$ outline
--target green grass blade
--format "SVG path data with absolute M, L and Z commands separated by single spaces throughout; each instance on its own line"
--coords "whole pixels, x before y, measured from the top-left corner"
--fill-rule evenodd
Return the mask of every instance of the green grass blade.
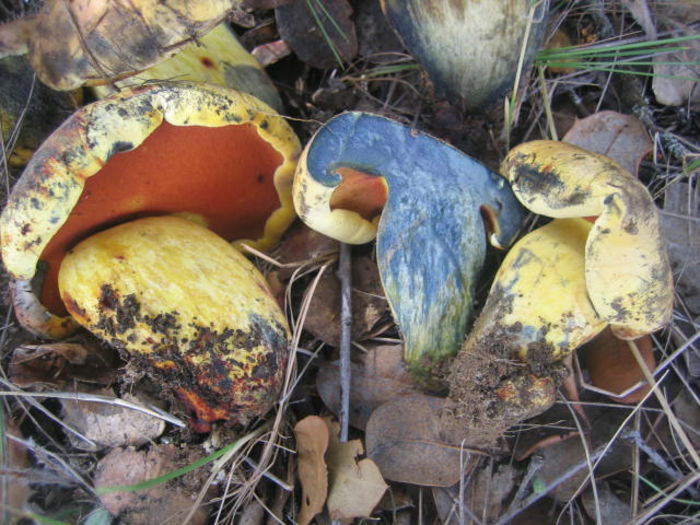
M 318 13 L 314 8 L 310 0 L 306 0 L 307 6 L 311 12 L 317 26 L 320 30 L 324 39 L 331 50 L 332 53 L 341 68 L 343 65 L 343 60 L 334 42 L 330 36 L 321 19 Z
M 96 494 L 100 496 L 111 493 L 118 492 L 131 492 L 145 490 L 179 477 L 199 468 L 241 447 L 260 432 L 256 430 L 244 436 L 238 440 L 217 451 L 186 466 L 163 475 L 146 481 L 130 485 L 103 487 L 96 489 Z
M 329 19 L 336 30 L 342 37 L 348 43 L 350 40 L 349 36 L 347 35 L 340 25 L 335 19 L 329 12 L 326 8 L 322 1 L 323 0 L 316 0 L 317 5 L 318 5 L 325 15 L 327 19 Z

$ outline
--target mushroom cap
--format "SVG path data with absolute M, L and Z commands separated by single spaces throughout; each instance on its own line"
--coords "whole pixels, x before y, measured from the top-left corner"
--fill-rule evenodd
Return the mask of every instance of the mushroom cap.
M 495 226 L 489 237 L 496 245 L 507 246 L 518 233 L 523 217 L 523 210 L 502 178 L 459 150 L 435 138 L 381 116 L 359 112 L 348 112 L 332 118 L 314 136 L 306 146 L 298 164 L 293 187 L 294 203 L 301 219 L 311 228 L 343 242 L 360 244 L 372 240 L 376 233 L 378 266 L 384 290 L 403 336 L 406 360 L 416 376 L 429 377 L 431 369 L 444 358 L 456 354 L 463 341 L 471 316 L 474 289 L 485 258 L 488 226 Z M 482 213 L 487 210 L 489 219 L 485 225 Z
M 55 282 L 61 258 L 75 243 L 98 230 L 141 216 L 182 212 L 197 215 L 213 230 L 229 240 L 245 238 L 262 250 L 271 246 L 295 218 L 291 195 L 291 183 L 301 144 L 285 120 L 255 97 L 220 87 L 194 83 L 158 83 L 131 89 L 81 108 L 41 145 L 15 186 L 0 219 L 2 257 L 10 276 L 17 281 L 13 288 L 18 317 L 27 329 L 44 337 L 61 338 L 72 332 L 76 325 L 62 314 Z M 49 272 L 40 301 L 32 292 L 30 284 L 40 260 L 49 261 Z
M 121 89 L 146 82 L 168 80 L 204 82 L 230 88 L 253 95 L 281 113 L 283 105 L 278 92 L 262 66 L 255 57 L 246 51 L 227 22 L 220 24 L 195 42 L 188 43 L 175 55 L 160 62 L 145 70 L 124 79 L 114 82 L 114 86 Z M 104 97 L 116 91 L 109 85 L 103 85 L 92 88 L 99 97 Z
M 388 19 L 406 46 L 426 70 L 438 89 L 448 96 L 461 98 L 466 108 L 472 110 L 483 107 L 513 87 L 524 40 L 526 37 L 525 68 L 533 58 L 545 33 L 546 23 L 545 2 L 535 8 L 532 23 L 528 29 L 529 12 L 532 2 L 525 0 L 492 0 L 487 2 L 464 0 L 381 0 L 382 7 Z
M 596 220 L 586 242 L 585 271 L 588 294 L 598 316 L 609 322 L 614 333 L 621 338 L 635 338 L 659 329 L 670 322 L 674 299 L 672 274 L 660 225 L 660 218 L 652 197 L 644 185 L 612 159 L 566 143 L 542 140 L 524 143 L 512 149 L 502 163 L 501 172 L 511 183 L 514 193 L 523 205 L 534 212 L 551 217 L 590 217 Z
M 226 241 L 211 231 L 188 220 L 173 215 L 138 219 L 95 234 L 75 246 L 63 260 L 59 275 L 61 295 L 71 315 L 84 327 L 113 346 L 128 353 L 131 365 L 147 372 L 173 389 L 197 415 L 198 428 L 203 431 L 207 424 L 220 419 L 233 419 L 242 422 L 266 412 L 277 399 L 283 380 L 289 335 L 286 320 L 262 276 L 252 263 Z

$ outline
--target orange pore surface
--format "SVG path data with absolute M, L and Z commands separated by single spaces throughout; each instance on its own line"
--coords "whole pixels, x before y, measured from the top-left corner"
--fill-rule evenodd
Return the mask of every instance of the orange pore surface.
M 66 310 L 59 296 L 57 282 L 58 269 L 66 252 L 81 240 L 96 232 L 121 223 L 141 217 L 183 212 L 195 213 L 204 217 L 209 228 L 228 240 L 243 238 L 257 239 L 262 236 L 266 220 L 280 205 L 273 179 L 275 170 L 282 162 L 282 156 L 258 135 L 255 126 L 248 124 L 211 128 L 199 126 L 174 126 L 164 122 L 136 150 L 115 154 L 98 173 L 87 179 L 83 193 L 67 221 L 46 247 L 41 258 L 49 265 L 40 300 L 53 313 L 65 316 Z
M 363 218 L 370 221 L 382 212 L 388 197 L 388 186 L 384 177 L 368 174 L 350 167 L 340 167 L 335 170 L 342 176 L 342 182 L 334 191 L 331 197 L 330 204 L 330 209 L 344 209 L 357 212 Z

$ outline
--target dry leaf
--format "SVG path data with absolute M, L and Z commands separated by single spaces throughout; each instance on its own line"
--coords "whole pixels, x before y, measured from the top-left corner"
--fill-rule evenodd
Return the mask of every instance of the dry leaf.
M 605 155 L 616 161 L 632 174 L 637 174 L 639 163 L 651 150 L 653 144 L 645 127 L 636 117 L 606 110 L 601 111 L 583 119 L 577 119 L 562 140 L 593 152 Z
M 9 366 L 9 373 L 12 380 L 16 385 L 23 387 L 39 384 L 62 385 L 69 381 L 78 380 L 91 383 L 110 384 L 115 379 L 118 359 L 114 350 L 95 343 L 74 343 L 63 342 L 39 345 L 23 345 L 16 348 L 13 353 Z
M 67 432 L 69 439 L 74 447 L 81 450 L 94 451 L 104 448 L 110 448 L 129 445 L 139 446 L 145 444 L 161 435 L 165 429 L 165 422 L 161 419 L 132 409 L 101 403 L 64 399 L 60 401 L 63 408 L 63 421 L 94 442 L 97 446 L 93 446 L 71 433 Z M 140 405 L 153 404 L 153 400 L 141 395 L 124 394 L 123 399 Z M 99 395 L 113 396 L 113 392 L 107 388 L 88 392 Z
M 691 185 L 684 182 L 676 182 L 666 185 L 663 214 L 663 227 L 675 280 L 679 295 L 683 298 L 685 305 L 693 316 L 700 316 L 700 254 L 700 184 Z
M 454 442 L 450 436 L 445 436 L 440 427 L 440 413 L 445 403 L 445 399 L 420 395 L 399 398 L 388 402 L 374 411 L 367 425 L 366 432 L 367 455 L 377 463 L 385 479 L 424 486 L 451 486 L 458 482 L 466 465 L 461 465 L 469 455 L 465 452 L 460 453 L 460 441 Z
M 579 350 L 590 373 L 592 385 L 614 394 L 621 394 L 641 381 L 644 381 L 644 376 L 635 359 L 626 341 L 618 339 L 608 327 L 593 340 L 586 344 Z M 656 365 L 653 352 L 653 343 L 651 337 L 647 335 L 639 338 L 635 342 L 649 369 L 653 371 Z M 634 404 L 641 401 L 651 388 L 645 383 L 623 397 L 609 396 L 612 400 L 626 404 Z
M 512 493 L 518 477 L 518 471 L 511 465 L 507 463 L 497 466 L 492 472 L 489 468 L 484 468 L 471 477 L 464 494 L 464 500 L 466 508 L 470 509 L 474 515 L 486 517 L 488 523 L 496 521 L 503 511 Z M 459 501 L 460 487 L 458 483 L 457 485 L 447 488 L 434 487 L 432 491 L 437 510 L 444 525 L 456 525 L 465 521 L 459 519 Z
M 152 525 L 156 523 L 181 523 L 189 512 L 208 474 L 207 469 L 197 469 L 186 476 L 182 476 L 168 482 L 156 485 L 146 490 L 136 491 L 113 492 L 100 496 L 101 503 L 108 511 L 130 525 Z M 201 454 L 192 449 L 179 450 L 175 445 L 156 445 L 146 452 L 138 452 L 132 449 L 117 448 L 112 450 L 98 463 L 95 484 L 97 490 L 102 488 L 140 483 L 152 479 L 190 464 L 200 458 Z M 188 523 L 194 525 L 203 525 L 206 521 L 209 507 L 201 506 Z
M 302 503 L 297 519 L 298 525 L 307 525 L 317 513 L 322 512 L 328 491 L 328 484 L 326 464 L 324 457 L 329 444 L 329 429 L 323 419 L 317 416 L 308 416 L 297 423 L 294 428 L 299 464 L 298 468 L 300 481 L 302 488 Z
M 382 404 L 396 398 L 420 393 L 420 389 L 413 378 L 406 369 L 403 359 L 403 349 L 401 345 L 383 345 L 369 348 L 367 353 L 363 355 L 359 363 L 351 363 L 350 418 L 350 425 L 364 430 L 373 411 Z M 340 378 L 339 361 L 321 363 L 316 382 L 317 389 L 326 406 L 337 415 L 340 409 Z
M 353 257 L 352 266 L 352 305 L 353 317 L 352 338 L 358 340 L 366 336 L 387 310 L 388 304 L 384 297 L 377 266 L 369 257 Z M 339 346 L 341 328 L 340 317 L 340 281 L 333 273 L 324 273 L 314 293 L 308 314 L 305 321 L 304 328 L 323 341 L 332 346 Z
M 601 523 L 610 524 L 617 524 L 628 523 L 633 517 L 632 511 L 628 503 L 622 500 L 615 495 L 607 483 L 600 483 L 597 489 L 597 501 L 594 497 L 591 489 L 584 492 L 581 497 L 581 501 L 589 517 L 594 521 L 597 516 L 597 511 L 600 513 Z
M 191 2 L 179 0 L 171 0 L 166 3 L 159 0 L 141 0 L 136 4 L 97 0 L 47 0 L 35 17 L 27 17 L 3 26 L 0 36 L 0 56 L 28 52 L 33 67 L 42 82 L 57 90 L 70 90 L 85 84 L 101 84 L 147 68 L 157 62 L 174 54 L 183 46 L 207 32 L 224 19 L 231 8 L 231 1 L 217 0 Z
M 26 448 L 22 445 L 8 438 L 8 435 L 23 439 L 22 434 L 17 424 L 11 419 L 5 419 L 4 435 L 1 443 L 4 453 L 0 466 L 3 471 L 0 486 L 0 506 L 7 504 L 17 510 L 24 510 L 32 491 L 26 478 L 26 472 L 30 465 Z M 0 508 L 0 522 L 11 524 L 19 522 L 19 518 L 11 516 L 4 508 Z
M 364 451 L 361 440 L 354 440 L 343 443 L 338 439 L 339 429 L 339 424 L 326 421 L 329 426 L 330 440 L 329 446 L 326 456 L 329 472 L 329 490 L 327 504 L 331 519 L 344 519 L 360 517 L 369 517 L 375 507 L 379 502 L 388 486 L 385 482 L 376 464 L 370 458 L 365 458 L 358 461 L 357 457 L 363 455 Z
M 338 66 L 337 58 L 329 45 L 333 45 L 337 53 L 346 61 L 352 60 L 357 53 L 358 47 L 354 24 L 350 18 L 352 14 L 352 8 L 346 0 L 315 0 L 311 2 L 297 1 L 275 8 L 275 14 L 278 28 L 281 38 L 288 42 L 300 60 L 312 66 L 320 69 Z M 332 42 L 326 41 L 326 35 Z M 319 27 L 318 22 L 324 26 Z

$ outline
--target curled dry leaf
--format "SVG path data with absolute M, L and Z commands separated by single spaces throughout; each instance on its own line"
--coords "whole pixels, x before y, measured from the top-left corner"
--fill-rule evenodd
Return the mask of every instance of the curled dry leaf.
M 373 411 L 386 402 L 396 398 L 420 393 L 421 389 L 406 368 L 403 359 L 403 348 L 399 345 L 383 345 L 369 348 L 358 363 L 351 363 L 350 414 L 350 425 L 364 430 Z M 317 375 L 316 384 L 319 393 L 326 406 L 337 415 L 340 410 L 340 376 L 339 361 L 322 363 Z
M 13 352 L 9 367 L 9 374 L 12 381 L 18 386 L 23 387 L 44 384 L 62 385 L 75 379 L 90 383 L 111 384 L 115 378 L 118 364 L 118 358 L 114 350 L 95 343 L 62 342 L 49 344 L 35 345 L 23 345 L 16 348 Z
M 602 154 L 616 161 L 631 174 L 636 175 L 641 160 L 651 152 L 653 144 L 645 126 L 636 117 L 611 111 L 601 111 L 583 119 L 577 119 L 573 125 L 562 139 L 563 142 L 572 144 L 592 152 Z
M 326 421 L 330 431 L 330 441 L 326 457 L 329 473 L 329 488 L 327 505 L 331 519 L 339 520 L 360 517 L 369 517 L 381 499 L 388 486 L 384 481 L 379 469 L 371 458 L 357 459 L 365 453 L 361 440 L 353 440 L 341 443 L 339 439 L 339 424 Z
M 441 426 L 440 414 L 445 404 L 445 400 L 441 398 L 417 395 L 395 399 L 384 404 L 374 411 L 367 424 L 366 439 L 367 454 L 378 466 L 384 478 L 394 481 L 424 486 L 448 487 L 458 482 L 461 476 L 469 466 L 467 459 L 470 455 L 460 449 L 461 438 L 459 433 L 451 434 L 444 432 Z
M 629 347 L 628 342 L 617 337 L 607 328 L 594 339 L 583 346 L 580 352 L 589 371 L 592 384 L 596 387 L 613 394 L 609 396 L 612 400 L 626 404 L 634 404 L 640 401 L 649 392 L 650 388 Z M 649 369 L 653 371 L 656 366 L 653 350 L 653 341 L 649 335 L 639 338 L 635 342 Z M 630 393 L 621 397 L 615 396 L 624 392 L 641 382 L 644 383 Z
M 302 501 L 300 510 L 296 520 L 301 525 L 307 525 L 315 515 L 323 510 L 328 492 L 328 474 L 324 456 L 329 446 L 329 428 L 323 419 L 317 416 L 309 416 L 295 424 L 294 431 L 297 447 L 299 477 L 302 488 Z
M 0 56 L 28 52 L 33 67 L 42 82 L 58 90 L 70 90 L 85 84 L 92 85 L 106 83 L 145 69 L 159 61 L 174 54 L 185 45 L 202 36 L 224 19 L 232 6 L 232 0 L 215 0 L 203 1 L 173 0 L 166 3 L 159 0 L 141 0 L 137 4 L 114 2 L 110 0 L 80 0 L 69 2 L 62 0 L 47 0 L 35 16 L 24 18 L 3 26 L 0 36 Z
M 165 429 L 165 422 L 161 419 L 133 409 L 103 403 L 66 399 L 62 399 L 61 404 L 63 408 L 63 421 L 86 437 L 94 442 L 95 447 L 69 432 L 67 434 L 73 446 L 79 450 L 95 451 L 100 449 L 131 445 L 138 446 L 143 445 L 160 436 Z M 123 397 L 124 401 L 129 401 L 139 405 L 151 405 L 155 402 L 143 395 L 135 395 L 127 393 Z M 93 391 L 84 391 L 88 393 L 113 397 L 113 392 L 107 388 Z
M 100 500 L 105 509 L 129 525 L 149 525 L 166 522 L 181 523 L 190 511 L 208 474 L 207 469 L 197 469 L 186 475 L 176 478 L 167 483 L 162 483 L 145 490 L 109 492 L 100 496 Z M 139 452 L 129 448 L 115 448 L 98 462 L 95 479 L 95 489 L 98 491 L 111 487 L 135 484 L 150 480 L 188 465 L 200 458 L 202 455 L 192 449 L 180 450 L 172 444 L 152 446 L 148 451 Z M 207 519 L 209 507 L 202 505 L 197 509 L 189 523 L 196 525 L 203 525 Z

